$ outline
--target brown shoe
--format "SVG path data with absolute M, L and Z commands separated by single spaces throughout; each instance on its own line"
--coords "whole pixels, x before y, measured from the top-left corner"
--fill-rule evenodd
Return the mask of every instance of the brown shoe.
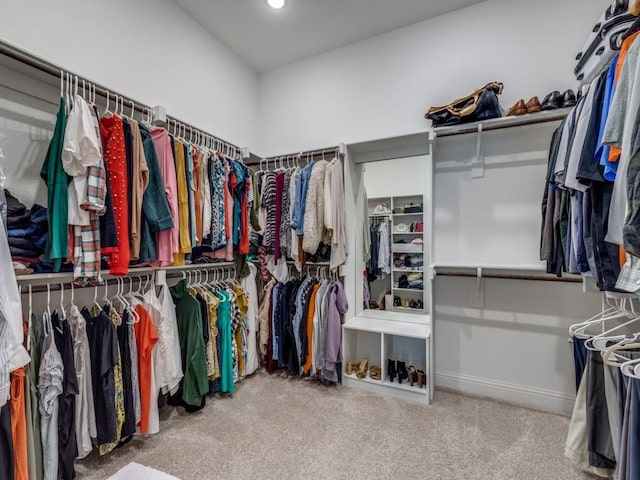
M 525 105 L 527 114 L 528 113 L 536 113 L 541 111 L 541 105 L 538 97 L 534 96 Z
M 525 104 L 524 100 L 521 99 L 508 111 L 507 116 L 513 116 L 522 115 L 527 113 L 527 107 Z

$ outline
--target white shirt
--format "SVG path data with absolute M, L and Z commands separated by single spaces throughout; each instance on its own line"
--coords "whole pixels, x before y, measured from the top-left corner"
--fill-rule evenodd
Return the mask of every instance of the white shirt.
M 24 338 L 21 300 L 12 263 L 4 222 L 0 221 L 0 286 L 0 322 L 6 322 L 6 349 L 2 356 L 6 359 L 6 365 L 0 365 L 0 370 L 8 368 L 9 373 L 14 371 L 29 363 L 30 357 L 23 345 Z M 7 385 L 0 385 L 0 392 Z M 0 397 L 0 407 L 4 400 Z
M 257 345 L 258 305 L 258 297 L 256 281 L 257 267 L 251 263 L 249 263 L 250 274 L 241 280 L 241 286 L 247 292 L 248 298 L 247 327 L 247 359 L 245 367 L 245 375 L 250 375 L 256 371 L 259 367 L 259 361 Z
M 90 217 L 89 212 L 82 209 L 79 206 L 87 200 L 87 171 L 88 167 L 99 165 L 102 160 L 100 144 L 100 140 L 97 135 L 90 108 L 84 99 L 77 94 L 73 106 L 68 118 L 63 142 L 62 163 L 64 171 L 73 178 L 68 187 L 68 225 L 90 226 Z

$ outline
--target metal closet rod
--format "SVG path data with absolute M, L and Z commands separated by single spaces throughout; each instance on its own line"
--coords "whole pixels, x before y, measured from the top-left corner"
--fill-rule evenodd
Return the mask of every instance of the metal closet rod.
M 436 276 L 460 277 L 477 279 L 479 278 L 483 279 L 487 278 L 492 279 L 527 280 L 532 281 L 571 283 L 582 283 L 583 279 L 579 277 L 558 277 L 550 275 L 548 276 L 540 276 L 529 274 L 508 274 L 482 273 L 481 277 L 478 277 L 476 273 L 464 272 L 436 272 Z
M 243 149 L 235 144 L 226 141 L 201 129 L 197 128 L 174 117 L 167 114 L 167 129 L 171 131 L 171 124 L 173 123 L 174 127 L 173 131 L 184 132 L 185 136 L 188 133 L 191 139 L 199 139 L 201 143 L 213 142 L 213 146 L 218 150 L 235 158 L 243 158 Z
M 127 108 L 132 108 L 143 115 L 151 113 L 152 107 L 97 83 L 81 75 L 74 73 L 69 70 L 56 65 L 33 54 L 25 51 L 5 41 L 0 40 L 0 53 L 6 56 L 38 70 L 60 80 L 62 72 L 66 73 L 72 76 L 75 84 L 76 77 L 80 83 L 84 81 L 86 85 L 91 85 L 96 94 L 99 95 L 105 99 L 118 96 L 117 97 L 127 104 Z M 241 153 L 243 149 L 233 144 L 208 133 L 174 117 L 167 115 L 167 119 L 172 121 L 176 124 L 180 124 L 191 132 L 197 132 L 202 136 L 214 139 L 222 145 L 237 152 Z
M 278 162 L 282 161 L 307 158 L 305 159 L 312 159 L 319 156 L 330 154 L 341 155 L 340 146 L 334 146 L 325 148 L 294 153 L 287 154 L 264 158 L 257 163 L 255 162 L 251 163 L 251 165 L 260 165 L 264 163 Z
M 128 285 L 129 281 L 136 282 L 144 282 L 153 275 L 153 272 L 140 272 L 140 275 L 131 275 L 123 277 L 115 277 L 104 280 L 104 283 L 97 285 L 90 285 L 80 286 L 68 281 L 60 282 L 54 282 L 46 284 L 31 286 L 31 293 L 53 292 L 63 290 L 71 290 L 72 288 L 75 290 L 82 290 L 96 288 L 100 289 L 105 287 L 105 285 L 116 285 L 124 279 Z M 21 294 L 25 295 L 29 293 L 29 287 L 27 286 L 20 285 Z M 63 286 L 69 286 L 69 288 L 65 288 Z

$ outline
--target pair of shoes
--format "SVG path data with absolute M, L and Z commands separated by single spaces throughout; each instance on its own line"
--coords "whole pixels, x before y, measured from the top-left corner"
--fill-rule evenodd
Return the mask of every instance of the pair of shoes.
M 401 305 L 401 300 L 399 296 L 394 296 L 393 306 L 396 307 L 400 307 Z
M 359 365 L 358 363 L 347 363 L 346 369 L 346 373 L 349 375 L 352 375 L 356 373 L 358 369 Z
M 366 359 L 362 359 L 357 368 L 356 372 L 356 376 L 361 379 L 362 379 L 366 378 L 368 369 L 368 359 L 364 358 Z
M 569 89 L 562 94 L 558 91 L 554 91 L 547 95 L 542 103 L 541 108 L 542 111 L 554 110 L 555 109 L 572 107 L 576 105 L 577 101 L 576 95 L 574 91 Z
M 418 299 L 419 300 L 411 300 L 410 304 L 410 308 L 413 309 L 418 309 L 420 310 L 424 308 L 424 306 L 423 301 Z
M 389 376 L 390 382 L 393 382 L 397 375 L 398 383 L 402 383 L 402 379 L 403 380 L 408 378 L 408 373 L 405 362 L 397 361 L 388 358 L 388 363 L 387 372 Z
M 523 99 L 522 99 L 515 103 L 507 113 L 507 116 L 517 116 L 527 114 L 541 112 L 541 105 L 538 97 L 534 95 L 526 104 Z
M 369 377 L 374 380 L 381 380 L 381 368 L 376 366 L 371 366 L 369 369 Z
M 418 388 L 421 388 L 426 385 L 426 373 L 422 370 L 418 370 L 413 366 L 408 366 L 408 377 L 410 385 L 414 387 L 414 383 L 417 384 Z

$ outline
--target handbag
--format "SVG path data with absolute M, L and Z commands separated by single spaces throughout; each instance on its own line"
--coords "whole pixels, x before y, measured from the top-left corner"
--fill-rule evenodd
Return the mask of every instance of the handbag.
M 503 92 L 503 84 L 499 82 L 492 82 L 479 89 L 476 90 L 468 96 L 455 100 L 448 105 L 441 107 L 433 107 L 426 113 L 425 118 L 433 121 L 433 127 L 437 127 L 454 125 L 502 117 L 502 111 L 499 103 L 498 96 Z

